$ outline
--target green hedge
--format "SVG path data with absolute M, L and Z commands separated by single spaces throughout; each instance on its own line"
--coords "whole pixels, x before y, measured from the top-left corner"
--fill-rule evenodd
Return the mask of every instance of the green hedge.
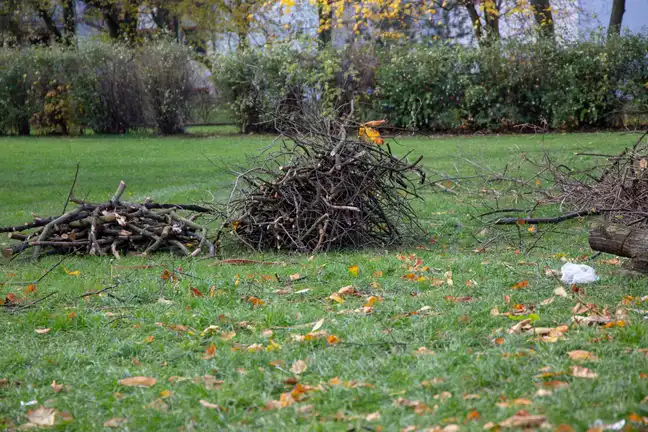
M 473 48 L 443 44 L 396 46 L 379 50 L 331 51 L 299 50 L 288 48 L 248 51 L 214 58 L 214 73 L 217 87 L 227 96 L 241 130 L 252 130 L 271 123 L 273 113 L 283 110 L 291 98 L 316 98 L 328 109 L 338 110 L 352 99 L 356 100 L 357 121 L 386 117 L 393 126 L 437 131 L 478 130 L 520 130 L 534 126 L 553 129 L 606 128 L 622 126 L 626 112 L 648 112 L 648 35 L 632 35 L 606 41 L 601 37 L 570 44 L 512 41 L 484 48 Z
M 148 46 L 134 49 L 122 45 L 87 41 L 82 41 L 77 49 L 71 49 L 59 46 L 47 47 L 32 47 L 20 50 L 12 49 L 0 49 L 0 134 L 76 134 L 88 128 L 98 133 L 124 133 L 137 128 L 154 127 L 162 134 L 181 132 L 189 114 L 192 83 L 191 54 L 186 47 L 160 40 Z

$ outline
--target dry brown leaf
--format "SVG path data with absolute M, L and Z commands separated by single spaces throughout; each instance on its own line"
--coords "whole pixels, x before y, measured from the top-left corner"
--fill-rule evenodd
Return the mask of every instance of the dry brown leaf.
M 368 421 L 372 422 L 375 421 L 380 421 L 381 419 L 381 414 L 378 412 L 373 412 L 375 413 L 368 414 L 365 419 Z
M 555 295 L 562 297 L 567 297 L 569 296 L 567 292 L 563 286 L 558 286 L 553 291 Z
M 516 413 L 515 415 L 499 423 L 499 426 L 505 428 L 530 428 L 535 426 L 539 426 L 546 422 L 546 417 L 542 415 L 521 415 L 520 413 Z
M 156 399 L 147 405 L 146 407 L 161 412 L 168 411 L 168 405 L 161 399 Z
M 329 298 L 330 299 L 338 303 L 344 303 L 344 298 L 337 293 L 334 293 L 330 295 Z
M 53 408 L 48 408 L 41 406 L 33 410 L 27 412 L 26 416 L 30 423 L 39 426 L 54 426 L 56 422 L 56 418 L 57 410 Z
M 540 302 L 540 305 L 548 305 L 554 302 L 555 298 L 556 297 L 550 297 Z
M 575 323 L 581 325 L 602 325 L 612 322 L 611 318 L 603 316 L 584 316 L 576 315 L 570 319 Z
M 492 309 L 491 308 L 490 315 L 493 316 L 499 316 L 500 314 L 500 312 L 498 308 L 496 307 Z
M 306 371 L 308 367 L 305 361 L 301 360 L 296 360 L 293 364 L 290 370 L 295 374 L 301 374 Z
M 575 350 L 567 353 L 570 358 L 571 359 L 577 361 L 597 361 L 599 358 L 591 352 L 583 350 Z
M 416 356 L 429 355 L 435 355 L 435 352 L 424 346 L 422 346 L 412 353 Z
M 116 428 L 120 427 L 127 422 L 127 418 L 115 417 L 104 422 L 104 427 L 115 428 Z
M 579 378 L 594 379 L 598 378 L 598 374 L 587 368 L 579 366 L 572 366 L 570 369 L 572 377 L 573 376 Z
M 234 331 L 230 331 L 232 332 L 221 332 L 221 340 L 225 341 L 230 340 L 236 336 L 236 332 Z
M 209 402 L 203 399 L 199 400 L 199 403 L 206 408 L 213 409 L 217 409 L 215 410 L 221 411 L 222 409 L 220 406 Z
M 67 386 L 63 384 L 57 384 L 55 380 L 51 383 L 51 388 L 57 393 L 58 393 L 64 390 L 67 391 L 69 390 L 69 386 Z
M 532 404 L 532 401 L 527 399 L 522 398 L 518 398 L 513 400 L 500 402 L 496 403 L 496 406 L 503 408 L 514 407 L 530 405 Z
M 464 400 L 467 400 L 480 399 L 480 395 L 476 394 L 465 394 L 463 397 Z
M 120 385 L 126 386 L 137 387 L 150 387 L 154 385 L 157 381 L 155 378 L 142 376 L 134 376 L 136 377 L 131 377 L 123 379 L 118 381 Z
M 207 348 L 206 348 L 202 357 L 202 359 L 207 360 L 211 359 L 215 357 L 216 349 L 215 343 L 214 345 L 213 343 Z
M 531 319 L 526 319 L 519 322 L 513 326 L 509 329 L 507 331 L 508 334 L 519 334 L 529 330 L 532 328 L 530 324 L 531 323 Z
M 205 388 L 208 390 L 215 390 L 219 388 L 224 382 L 224 381 L 216 379 L 217 378 L 211 375 L 203 375 L 205 376 L 197 377 L 195 378 L 195 382 L 199 384 L 204 384 Z
M 542 383 L 542 386 L 549 388 L 557 389 L 567 387 L 570 385 L 566 382 L 557 380 L 552 380 L 550 381 L 546 381 Z

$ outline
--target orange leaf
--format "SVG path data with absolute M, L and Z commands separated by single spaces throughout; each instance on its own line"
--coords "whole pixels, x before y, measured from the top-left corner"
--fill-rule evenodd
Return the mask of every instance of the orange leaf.
M 338 343 L 341 341 L 339 337 L 335 335 L 329 335 L 327 338 L 327 343 L 331 345 L 333 345 Z
M 36 291 L 36 285 L 34 284 L 29 284 L 24 290 L 25 295 L 27 295 Z
M 204 352 L 203 356 L 201 357 L 205 360 L 211 359 L 211 358 L 215 357 L 216 349 L 216 348 L 215 344 L 212 343 Z
M 155 337 L 156 336 L 150 335 L 152 336 L 148 336 L 145 338 L 145 342 L 148 343 L 152 343 L 154 341 Z
M 353 265 L 348 268 L 349 273 L 353 276 L 356 277 L 358 277 L 359 273 L 359 268 L 357 265 Z
M 77 317 L 77 313 L 74 311 L 73 311 L 69 313 L 66 317 L 67 320 L 71 320 Z
M 470 412 L 469 412 L 467 416 L 466 421 L 475 421 L 479 420 L 481 416 L 479 412 L 475 410 L 474 410 Z
M 527 287 L 529 284 L 528 280 L 524 280 L 512 286 L 512 289 L 519 289 Z
M 256 297 L 252 296 L 251 296 L 247 298 L 247 301 L 251 303 L 252 305 L 256 306 L 260 306 L 266 303 L 262 300 Z
M 373 277 L 379 278 L 383 276 L 383 272 L 381 271 L 376 271 L 374 272 L 373 273 Z
M 190 288 L 191 292 L 191 296 L 194 297 L 203 297 L 203 293 L 199 290 L 196 288 L 192 287 Z
M 171 278 L 171 274 L 168 269 L 165 269 L 162 273 L 160 277 L 164 280 L 169 280 Z
M 367 299 L 367 303 L 363 306 L 366 307 L 372 307 L 376 302 L 380 301 L 380 298 L 375 296 L 372 296 Z

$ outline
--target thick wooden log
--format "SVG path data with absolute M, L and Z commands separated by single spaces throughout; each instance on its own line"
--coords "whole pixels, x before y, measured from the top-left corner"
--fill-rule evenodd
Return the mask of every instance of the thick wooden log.
M 596 227 L 589 232 L 589 245 L 593 250 L 631 258 L 628 268 L 643 273 L 648 274 L 648 229 L 643 229 L 630 227 L 618 224 L 609 224 Z

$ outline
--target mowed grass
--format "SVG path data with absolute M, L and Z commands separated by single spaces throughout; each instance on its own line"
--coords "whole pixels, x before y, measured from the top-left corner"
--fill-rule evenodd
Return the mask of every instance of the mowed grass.
M 34 263 L 17 260 L 1 263 L 0 299 L 10 294 L 33 301 L 55 292 L 50 298 L 18 313 L 0 309 L 0 395 L 0 428 L 12 429 L 28 422 L 26 412 L 41 405 L 71 414 L 74 420 L 57 425 L 58 430 L 102 430 L 105 421 L 117 417 L 127 419 L 122 430 L 374 430 L 397 431 L 455 424 L 462 430 L 481 430 L 488 422 L 500 422 L 521 410 L 544 417 L 554 427 L 565 423 L 580 432 L 599 419 L 606 423 L 648 414 L 644 398 L 648 393 L 648 359 L 638 348 L 648 348 L 648 336 L 642 314 L 631 311 L 623 327 L 570 327 L 565 336 L 554 343 L 534 340 L 532 335 L 506 333 L 517 321 L 490 313 L 495 308 L 504 313 L 522 305 L 539 316 L 533 327 L 554 327 L 569 323 L 577 298 L 568 288 L 568 298 L 553 295 L 558 282 L 545 274 L 545 267 L 560 268 L 563 258 L 580 261 L 592 253 L 586 248 L 586 226 L 577 221 L 564 225 L 564 234 L 554 234 L 528 255 L 504 244 L 476 254 L 470 215 L 478 203 L 463 193 L 456 196 L 426 190 L 424 202 L 417 204 L 423 225 L 435 241 L 391 249 L 306 256 L 283 253 L 255 254 L 232 245 L 222 252 L 225 258 L 244 258 L 285 264 L 236 266 L 212 265 L 216 260 L 188 260 L 163 254 L 149 258 L 70 257 L 43 279 L 31 294 L 18 281 L 35 281 L 60 259 L 53 256 Z M 150 198 L 162 202 L 199 202 L 226 197 L 233 178 L 213 165 L 244 163 L 245 155 L 273 142 L 270 136 L 230 136 L 162 138 L 145 136 L 62 138 L 7 138 L 0 140 L 0 225 L 20 224 L 35 215 L 60 214 L 78 161 L 81 166 L 76 192 L 91 200 L 107 200 L 120 180 L 127 182 L 127 200 Z M 410 148 L 425 155 L 428 170 L 472 172 L 460 155 L 498 168 L 522 154 L 539 154 L 544 146 L 567 155 L 576 151 L 615 152 L 637 139 L 634 134 L 580 134 L 576 135 L 404 138 L 393 150 L 400 155 Z M 598 308 L 614 311 L 624 298 L 646 295 L 646 281 L 622 276 L 618 266 L 603 263 L 591 260 L 602 278 L 579 294 Z M 269 401 L 285 401 L 298 382 L 316 389 L 295 397 L 300 400 L 283 408 L 267 409 Z M 421 282 L 404 279 L 415 259 L 403 260 L 412 253 L 428 267 Z M 118 381 L 131 376 L 155 377 L 158 383 L 147 388 L 121 386 Z M 322 319 L 321 330 L 338 338 L 299 341 Z M 579 349 L 593 352 L 599 359 L 577 364 L 566 353 Z M 360 295 L 344 295 L 344 303 L 333 302 L 328 296 L 351 284 Z M 599 376 L 593 379 L 573 377 L 570 372 L 573 365 L 585 366 Z M 214 389 L 195 379 L 208 375 L 223 382 Z M 361 310 L 371 296 L 379 297 L 370 314 Z M 79 296 L 112 285 L 120 284 L 103 295 Z M 300 375 L 290 370 L 299 359 L 308 366 Z M 176 274 L 177 280 L 161 278 L 164 269 Z M 470 302 L 454 302 L 450 297 L 472 297 Z M 529 286 L 516 290 L 511 287 L 526 280 Z M 200 400 L 219 405 L 220 409 L 205 407 Z M 51 386 L 52 382 L 66 386 L 59 393 Z M 418 410 L 402 400 L 420 401 Z M 248 297 L 260 298 L 264 304 L 253 305 Z M 47 334 L 36 334 L 37 327 L 51 329 Z M 634 302 L 629 308 L 648 309 Z M 358 266 L 357 277 L 348 267 Z M 540 397 L 538 389 L 552 391 Z M 294 273 L 302 278 L 291 284 Z M 213 356 L 204 354 L 213 345 Z

